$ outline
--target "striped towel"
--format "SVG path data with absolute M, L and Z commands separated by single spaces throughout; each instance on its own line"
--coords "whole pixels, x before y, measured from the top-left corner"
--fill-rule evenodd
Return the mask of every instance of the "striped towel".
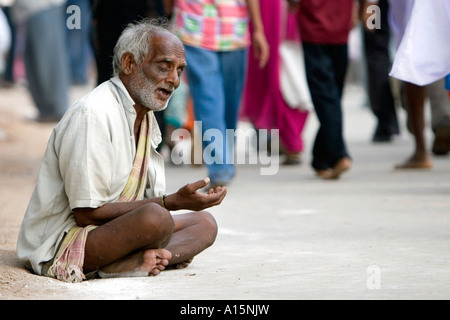
M 82 282 L 86 278 L 82 270 L 85 256 L 85 246 L 88 232 L 96 228 L 96 226 L 89 226 L 84 228 L 75 226 L 71 228 L 65 237 L 54 259 L 53 263 L 48 270 L 47 275 L 65 282 L 76 283 Z
M 132 170 L 128 179 L 127 183 L 118 200 L 118 202 L 125 202 L 138 200 L 142 200 L 144 197 L 144 190 L 145 192 L 147 174 L 151 148 L 151 134 L 152 130 L 151 123 L 147 113 L 141 123 L 139 136 L 137 150 Z
M 74 226 L 69 231 L 65 237 L 46 275 L 66 282 L 75 283 L 82 282 L 86 277 L 83 272 L 83 268 L 85 253 L 85 248 L 88 232 L 96 228 L 96 226 L 88 226 L 84 228 L 76 226 Z M 139 200 L 143 199 L 145 189 L 151 146 L 151 122 L 147 113 L 141 123 L 138 144 L 135 158 L 131 172 L 126 185 L 119 198 L 118 202 L 125 202 Z

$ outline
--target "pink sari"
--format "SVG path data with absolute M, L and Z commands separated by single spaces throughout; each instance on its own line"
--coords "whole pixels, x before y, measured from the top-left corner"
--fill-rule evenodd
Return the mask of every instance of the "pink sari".
M 280 77 L 279 72 L 281 63 L 279 53 L 279 47 L 284 36 L 291 40 L 296 40 L 300 41 L 298 29 L 297 15 L 284 12 L 288 8 L 284 4 L 284 0 L 266 0 L 260 2 L 261 13 L 267 40 L 270 46 L 270 58 L 264 69 L 259 69 L 258 62 L 253 55 L 253 47 L 249 47 L 248 66 L 248 72 L 243 94 L 243 103 L 241 111 L 241 119 L 249 121 L 258 129 L 279 129 L 281 142 L 288 152 L 294 153 L 303 151 L 304 147 L 302 136 L 302 132 L 308 116 L 308 112 L 292 109 L 284 100 L 280 88 Z M 286 17 L 287 13 L 287 30 L 284 30 L 285 25 L 282 19 Z

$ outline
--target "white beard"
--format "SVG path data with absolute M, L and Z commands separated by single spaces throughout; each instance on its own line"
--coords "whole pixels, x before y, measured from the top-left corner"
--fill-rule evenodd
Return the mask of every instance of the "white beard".
M 164 110 L 167 106 L 170 99 L 163 105 L 158 100 L 155 96 L 157 87 L 155 82 L 153 80 L 149 80 L 145 75 L 141 67 L 138 66 L 139 71 L 137 75 L 131 78 L 130 83 L 130 90 L 133 97 L 138 101 L 135 101 L 148 109 L 154 111 L 159 111 Z

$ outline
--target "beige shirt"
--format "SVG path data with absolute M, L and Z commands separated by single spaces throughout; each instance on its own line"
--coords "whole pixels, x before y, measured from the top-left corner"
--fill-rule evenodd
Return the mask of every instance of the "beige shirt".
M 41 274 L 43 264 L 54 257 L 59 243 L 67 231 L 76 224 L 72 210 L 76 208 L 88 207 L 95 208 L 117 200 L 125 186 L 131 171 L 136 152 L 135 140 L 133 131 L 136 114 L 133 101 L 119 78 L 115 77 L 99 86 L 78 101 L 70 108 L 51 134 L 42 162 L 36 186 L 32 194 L 19 234 L 17 245 L 17 253 L 20 259 L 24 259 L 37 274 Z M 149 113 L 152 123 L 152 148 L 145 197 L 150 198 L 164 195 L 165 189 L 164 161 L 155 149 L 161 141 L 161 134 L 153 113 Z

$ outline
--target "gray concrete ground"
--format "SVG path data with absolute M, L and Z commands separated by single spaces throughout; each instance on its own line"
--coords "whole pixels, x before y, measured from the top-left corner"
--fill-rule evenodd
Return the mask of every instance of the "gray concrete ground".
M 4 252 L 2 264 L 16 270 L 16 275 L 29 281 L 14 291 L 2 292 L 0 299 L 178 299 L 184 300 L 223 299 L 253 300 L 268 299 L 296 300 L 301 299 L 450 299 L 450 157 L 433 157 L 435 169 L 426 171 L 394 171 L 394 165 L 406 159 L 413 150 L 412 138 L 405 130 L 393 143 L 373 145 L 370 141 L 375 122 L 371 112 L 363 106 L 364 98 L 359 88 L 348 87 L 345 98 L 345 133 L 354 162 L 353 169 L 337 181 L 324 181 L 315 177 L 309 165 L 311 146 L 317 126 L 315 115 L 311 113 L 305 133 L 306 150 L 303 155 L 303 165 L 296 167 L 280 167 L 276 175 L 262 176 L 258 165 L 239 165 L 237 174 L 222 205 L 211 209 L 219 225 L 219 232 L 215 245 L 197 256 L 188 268 L 163 272 L 159 277 L 99 280 L 87 281 L 80 284 L 67 284 L 22 272 L 12 256 L 11 245 Z M 174 192 L 183 184 L 203 178 L 206 174 L 204 167 L 179 166 L 167 166 L 168 192 Z M 13 278 L 1 282 L 2 287 L 13 285 L 19 280 Z M 427 137 L 431 144 L 432 134 L 428 128 Z M 403 122 L 405 114 L 399 110 Z

